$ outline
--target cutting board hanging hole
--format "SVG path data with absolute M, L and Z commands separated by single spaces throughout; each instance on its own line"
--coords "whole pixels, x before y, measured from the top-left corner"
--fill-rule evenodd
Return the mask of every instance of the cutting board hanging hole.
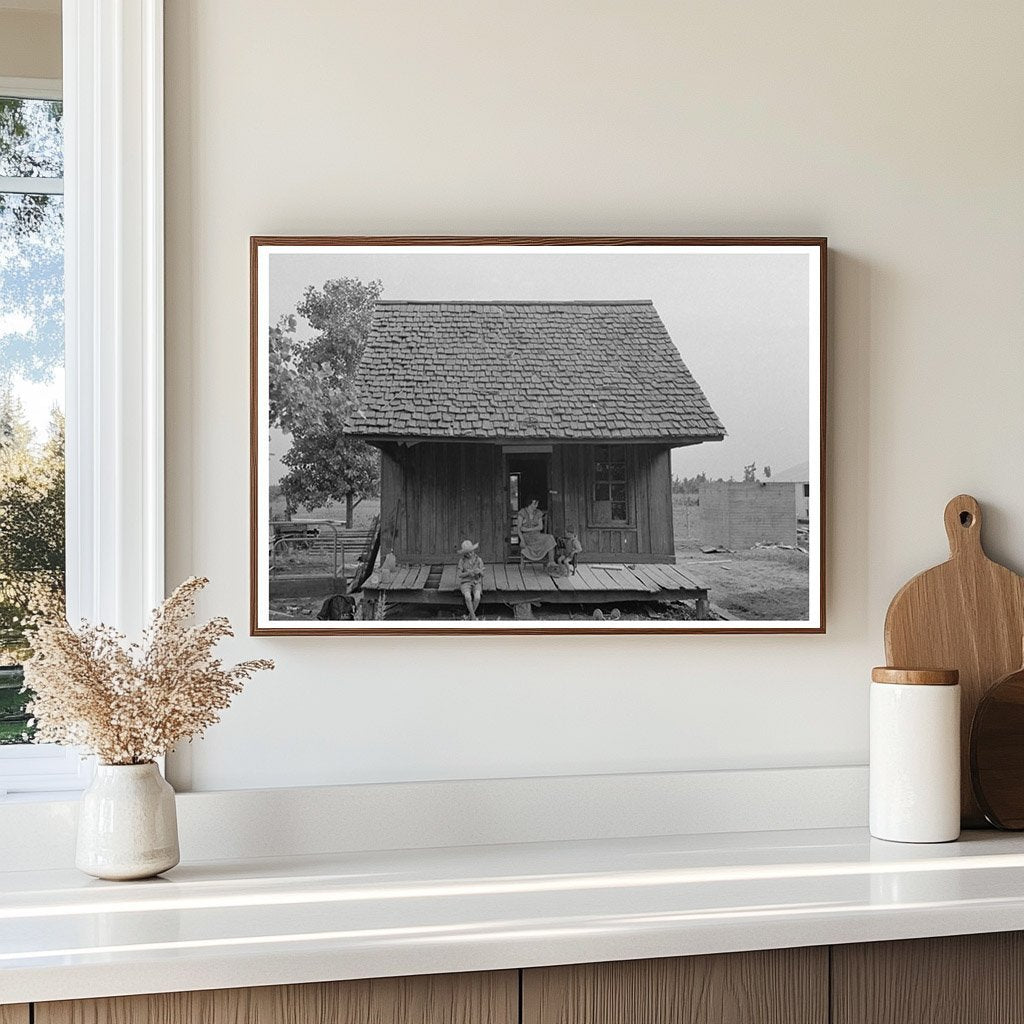
M 981 512 L 977 501 L 969 495 L 958 495 L 947 504 L 944 514 L 944 518 L 951 556 L 967 553 L 983 557 L 981 542 Z

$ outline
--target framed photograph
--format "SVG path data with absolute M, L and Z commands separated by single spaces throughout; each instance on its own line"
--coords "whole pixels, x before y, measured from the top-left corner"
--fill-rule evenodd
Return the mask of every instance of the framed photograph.
M 822 238 L 254 237 L 251 241 L 251 625 L 253 635 L 409 633 L 820 633 L 825 631 L 824 510 L 826 240 Z

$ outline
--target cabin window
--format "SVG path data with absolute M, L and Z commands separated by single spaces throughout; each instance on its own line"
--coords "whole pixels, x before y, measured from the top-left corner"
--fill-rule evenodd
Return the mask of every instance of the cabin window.
M 600 525 L 629 525 L 629 502 L 626 445 L 605 444 L 593 446 L 592 499 L 592 518 L 594 523 Z

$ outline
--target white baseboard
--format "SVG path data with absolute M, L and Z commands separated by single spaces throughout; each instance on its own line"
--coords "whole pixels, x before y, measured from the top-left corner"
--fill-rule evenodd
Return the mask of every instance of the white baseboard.
M 291 856 L 337 852 L 647 836 L 865 826 L 867 821 L 867 766 L 832 767 L 472 780 L 179 794 L 178 810 L 183 860 L 194 861 Z M 72 867 L 77 801 L 0 802 L 0 871 Z

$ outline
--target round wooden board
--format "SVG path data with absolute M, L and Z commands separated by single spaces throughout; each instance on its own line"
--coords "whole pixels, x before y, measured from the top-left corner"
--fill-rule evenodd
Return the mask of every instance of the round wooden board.
M 979 702 L 971 731 L 970 744 L 970 777 L 975 797 L 987 820 L 999 828 L 1018 830 L 1024 829 L 1024 667 L 998 681 Z

